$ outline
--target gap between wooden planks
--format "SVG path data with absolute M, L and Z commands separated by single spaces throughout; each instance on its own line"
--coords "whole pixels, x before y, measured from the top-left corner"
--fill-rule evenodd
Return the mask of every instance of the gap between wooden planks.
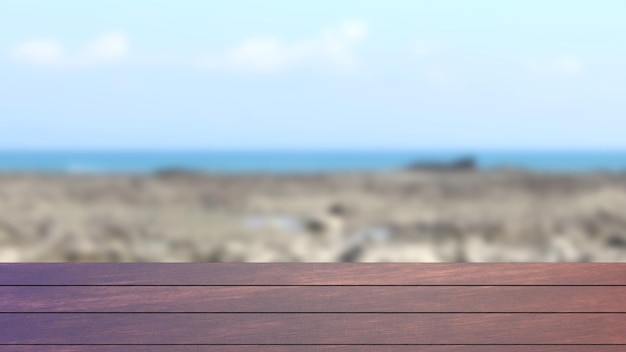
M 455 264 L 188 264 L 83 264 L 53 263 L 49 264 L 0 264 L 0 344 L 3 351 L 90 351 L 140 351 L 166 348 L 172 351 L 409 351 L 413 350 L 428 351 L 626 351 L 626 265 L 605 263 Z

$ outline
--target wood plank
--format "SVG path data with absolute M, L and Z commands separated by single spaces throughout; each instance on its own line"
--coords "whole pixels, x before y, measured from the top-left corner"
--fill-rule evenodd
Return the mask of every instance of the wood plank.
M 411 286 L 389 287 L 337 286 L 294 286 L 272 286 L 152 287 L 13 286 L 0 288 L 0 312 L 353 312 L 591 312 L 626 313 L 626 286 Z
M 626 285 L 626 263 L 489 263 L 430 263 L 410 264 L 388 263 L 299 263 L 282 264 L 278 263 L 207 263 L 181 264 L 165 263 L 159 264 L 137 263 L 29 263 L 25 264 L 0 264 L 0 285 Z
M 546 345 L 524 346 L 413 346 L 343 346 L 339 345 L 323 346 L 266 346 L 252 345 L 250 346 L 2 346 L 2 352 L 295 352 L 418 352 L 625 352 L 624 346 L 554 346 Z
M 501 313 L 483 314 L 326 314 L 321 313 L 301 314 L 148 314 L 144 313 L 128 314 L 24 314 L 13 314 L 5 313 L 0 315 L 1 329 L 0 344 L 243 344 L 626 344 L 626 314 L 505 314 Z
M 625 352 L 624 346 L 551 346 L 547 345 L 523 346 L 409 346 L 340 346 L 266 346 L 252 345 L 250 346 L 2 346 L 2 352 L 295 352 L 418 352 Z

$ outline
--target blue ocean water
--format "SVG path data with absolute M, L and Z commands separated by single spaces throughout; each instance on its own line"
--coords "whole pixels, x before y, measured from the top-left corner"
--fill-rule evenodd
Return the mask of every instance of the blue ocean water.
M 476 152 L 434 151 L 319 151 L 283 151 L 279 152 L 259 151 L 157 151 L 101 151 L 97 152 L 79 151 L 0 151 L 0 171 L 9 172 L 95 173 L 148 173 L 166 169 L 181 169 L 221 173 L 296 173 L 319 172 L 372 171 L 400 169 L 414 162 L 449 162 L 465 156 L 473 157 L 480 168 L 487 169 L 501 167 L 512 167 L 544 172 L 626 171 L 626 151 L 531 152 L 515 151 L 480 151 Z

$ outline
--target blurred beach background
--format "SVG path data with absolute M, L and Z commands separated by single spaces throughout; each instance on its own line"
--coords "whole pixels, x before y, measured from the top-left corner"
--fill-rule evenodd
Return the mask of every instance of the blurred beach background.
M 235 0 L 223 3 L 196 0 L 160 1 L 3 0 L 0 6 L 0 262 L 546 262 L 626 262 L 626 40 L 625 3 L 618 1 L 491 1 L 487 0 L 294 2 Z

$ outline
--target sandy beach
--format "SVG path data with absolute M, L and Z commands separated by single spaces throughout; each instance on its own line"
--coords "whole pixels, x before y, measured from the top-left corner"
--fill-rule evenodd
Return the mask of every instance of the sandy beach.
M 345 173 L 310 175 L 218 175 L 171 171 L 149 175 L 120 175 L 0 174 L 0 261 L 41 261 L 260 262 L 277 261 L 306 262 L 429 262 L 564 261 L 626 261 L 626 173 L 539 174 L 516 170 L 466 171 L 396 171 L 372 173 Z

